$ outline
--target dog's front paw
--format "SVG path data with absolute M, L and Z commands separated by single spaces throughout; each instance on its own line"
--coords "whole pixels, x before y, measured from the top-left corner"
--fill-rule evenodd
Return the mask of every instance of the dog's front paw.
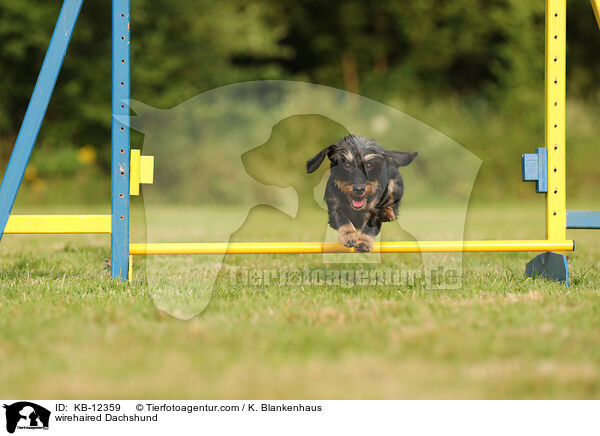
M 357 234 L 356 230 L 352 224 L 347 224 L 340 227 L 338 231 L 338 239 L 341 245 L 350 248 L 355 246 L 357 242 Z
M 383 222 L 387 222 L 392 221 L 396 219 L 396 216 L 394 212 L 392 207 L 386 207 L 384 208 L 383 208 L 380 215 L 382 223 Z
M 361 233 L 356 244 L 355 249 L 356 251 L 361 252 L 371 252 L 373 247 L 374 242 L 374 238 L 372 236 L 364 234 Z

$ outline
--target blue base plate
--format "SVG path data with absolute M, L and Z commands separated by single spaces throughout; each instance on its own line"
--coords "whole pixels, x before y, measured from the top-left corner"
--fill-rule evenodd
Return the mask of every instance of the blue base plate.
M 546 252 L 540 254 L 526 264 L 526 275 L 533 278 L 540 277 L 564 283 L 567 287 L 569 284 L 569 273 L 567 261 L 567 256 L 563 254 L 552 252 Z

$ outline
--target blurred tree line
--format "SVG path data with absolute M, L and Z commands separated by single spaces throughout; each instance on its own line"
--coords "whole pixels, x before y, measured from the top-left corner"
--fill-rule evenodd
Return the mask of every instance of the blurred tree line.
M 345 89 L 402 108 L 461 142 L 489 163 L 489 180 L 508 171 L 517 174 L 519 162 L 501 150 L 532 150 L 543 141 L 544 0 L 456 0 L 446 1 L 354 0 L 340 1 L 298 0 L 294 2 L 226 0 L 132 0 L 132 98 L 162 109 L 174 106 L 204 91 L 240 81 L 263 79 L 303 80 Z M 109 167 L 110 122 L 111 26 L 110 1 L 85 0 L 36 148 L 41 157 L 37 158 L 34 178 L 73 175 L 81 165 L 96 165 L 100 174 L 106 174 Z M 5 166 L 24 114 L 61 4 L 59 0 L 3 0 L 0 4 L 0 159 Z M 585 0 L 568 0 L 568 92 L 584 118 L 600 99 L 600 49 L 600 36 L 590 4 Z M 522 141 L 510 139 L 510 132 L 524 132 Z M 592 117 L 588 127 L 596 124 Z

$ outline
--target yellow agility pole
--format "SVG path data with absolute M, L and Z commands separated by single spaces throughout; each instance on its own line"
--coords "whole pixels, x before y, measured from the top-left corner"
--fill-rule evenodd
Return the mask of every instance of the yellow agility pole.
M 11 215 L 8 220 L 4 233 L 7 234 L 111 234 L 111 215 Z
M 545 145 L 547 152 L 547 166 L 548 184 L 546 196 L 546 238 L 557 240 L 566 239 L 566 155 L 565 150 L 566 140 L 565 136 L 566 126 L 566 0 L 546 0 L 545 39 Z
M 138 243 L 130 244 L 129 254 L 134 255 L 165 255 L 188 254 L 307 254 L 330 253 L 352 253 L 354 249 L 345 247 L 335 242 L 238 242 L 234 243 Z M 477 241 L 388 241 L 375 243 L 372 252 L 379 253 L 433 253 L 456 252 L 533 252 L 556 251 L 574 251 L 574 244 L 572 240 L 483 240 Z
M 600 0 L 590 0 L 592 5 L 597 22 L 599 27 L 600 27 Z

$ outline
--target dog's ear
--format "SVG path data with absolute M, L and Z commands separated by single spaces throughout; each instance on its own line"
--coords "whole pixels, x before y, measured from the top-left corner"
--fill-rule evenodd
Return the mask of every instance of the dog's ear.
M 336 144 L 331 144 L 326 147 L 318 153 L 312 158 L 306 162 L 307 173 L 311 173 L 318 169 L 324 160 L 326 155 L 331 159 L 332 156 L 335 151 Z
M 387 151 L 387 149 L 384 153 L 384 157 L 390 161 L 395 167 L 405 166 L 409 165 L 417 156 L 418 152 L 411 153 L 399 151 Z

